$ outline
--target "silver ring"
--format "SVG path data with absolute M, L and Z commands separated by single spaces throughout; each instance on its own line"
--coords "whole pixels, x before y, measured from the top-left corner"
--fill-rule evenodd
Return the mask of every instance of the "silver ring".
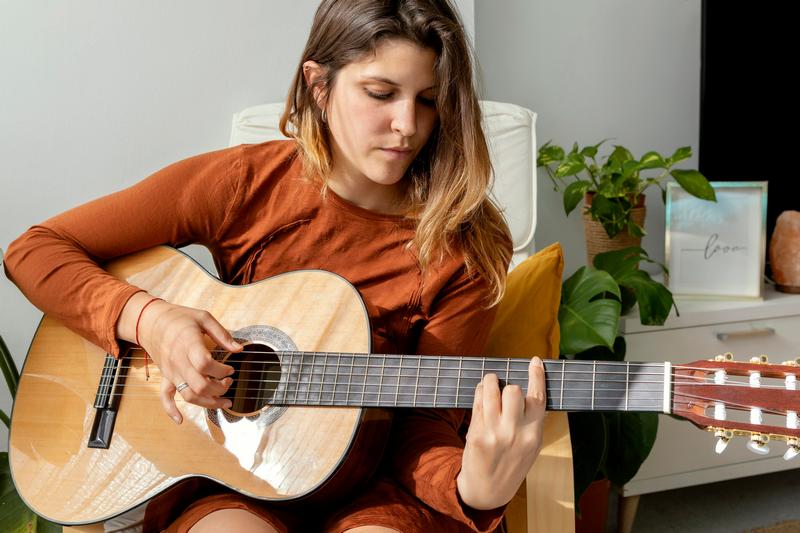
M 186 382 L 182 382 L 176 386 L 176 392 L 180 393 L 182 391 L 189 387 L 189 384 Z

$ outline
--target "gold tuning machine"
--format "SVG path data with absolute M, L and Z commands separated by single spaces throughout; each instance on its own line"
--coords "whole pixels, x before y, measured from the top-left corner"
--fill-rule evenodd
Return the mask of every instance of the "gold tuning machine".
M 716 428 L 714 434 L 717 439 L 715 450 L 716 454 L 722 454 L 725 449 L 726 449 L 729 442 L 733 436 L 733 433 L 729 430 L 722 428 Z
M 750 439 L 747 443 L 747 448 L 754 453 L 760 455 L 764 455 L 768 454 L 770 450 L 768 444 L 769 440 L 769 436 L 764 434 L 758 433 L 752 433 Z
M 797 438 L 789 438 L 787 444 L 788 444 L 788 448 L 785 453 L 783 457 L 787 461 L 792 459 L 797 456 L 800 452 L 800 440 Z

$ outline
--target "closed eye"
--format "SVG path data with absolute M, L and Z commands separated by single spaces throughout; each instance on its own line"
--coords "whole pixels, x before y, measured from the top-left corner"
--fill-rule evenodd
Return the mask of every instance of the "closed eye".
M 380 100 L 387 100 L 394 94 L 390 92 L 388 93 L 376 93 L 369 90 L 365 89 L 366 94 L 371 97 Z M 435 107 L 437 102 L 433 99 L 419 97 L 420 101 L 424 104 L 431 107 Z

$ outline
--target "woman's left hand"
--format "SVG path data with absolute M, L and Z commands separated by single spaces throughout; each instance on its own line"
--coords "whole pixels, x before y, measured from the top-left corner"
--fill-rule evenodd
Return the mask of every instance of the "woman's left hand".
M 501 393 L 496 374 L 487 374 L 476 388 L 471 420 L 464 449 L 461 470 L 457 478 L 457 488 L 463 502 L 474 509 L 493 509 L 508 503 L 516 493 L 538 455 L 541 448 L 546 399 L 546 390 L 542 360 L 535 356 L 529 366 L 529 381 L 526 395 L 518 385 L 507 385 Z

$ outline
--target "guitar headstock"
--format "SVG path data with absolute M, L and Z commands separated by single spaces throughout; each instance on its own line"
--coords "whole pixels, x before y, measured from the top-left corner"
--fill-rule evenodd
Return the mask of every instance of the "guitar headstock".
M 672 412 L 689 420 L 699 427 L 713 433 L 718 438 L 716 452 L 721 454 L 733 436 L 743 436 L 748 438 L 747 447 L 756 454 L 765 454 L 769 452 L 769 440 L 785 441 L 788 446 L 783 458 L 788 460 L 800 454 L 800 423 L 797 416 L 800 411 L 800 393 L 797 383 L 800 372 L 800 358 L 778 364 L 770 364 L 766 355 L 751 358 L 748 362 L 735 362 L 730 352 L 708 360 L 702 360 L 684 365 L 673 365 L 673 391 Z

